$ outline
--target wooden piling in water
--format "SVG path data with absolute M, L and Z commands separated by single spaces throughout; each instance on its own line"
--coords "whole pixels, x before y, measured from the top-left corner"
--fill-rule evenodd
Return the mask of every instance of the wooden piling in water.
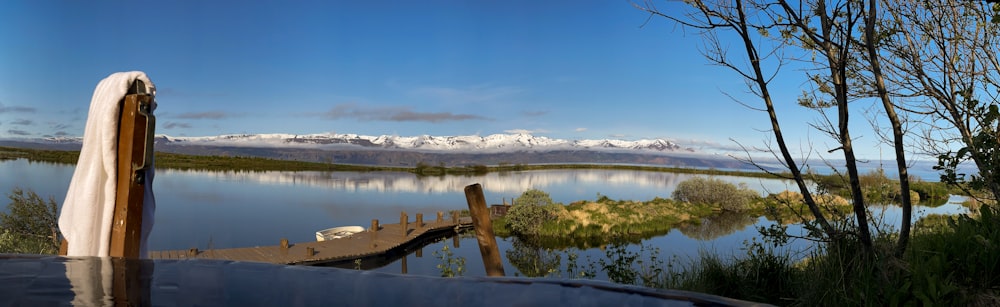
M 465 187 L 465 192 L 470 213 L 473 223 L 484 264 L 486 270 L 487 276 L 505 276 L 502 262 L 492 228 L 492 222 L 490 218 L 490 212 L 487 206 L 481 185 L 477 183 Z

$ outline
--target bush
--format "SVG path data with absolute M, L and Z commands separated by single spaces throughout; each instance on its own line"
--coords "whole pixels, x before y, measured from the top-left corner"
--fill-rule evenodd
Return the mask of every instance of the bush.
M 0 253 L 11 253 L 54 254 L 58 251 L 57 208 L 56 202 L 50 197 L 47 203 L 33 191 L 26 191 L 16 187 L 8 196 L 11 201 L 7 207 L 7 212 L 0 212 L 0 228 L 3 234 L 0 238 Z
M 714 205 L 723 211 L 742 211 L 747 209 L 750 202 L 760 197 L 756 192 L 744 186 L 737 186 L 719 179 L 711 178 L 696 177 L 679 183 L 672 196 L 677 200 L 697 204 Z
M 514 200 L 514 204 L 509 210 L 506 217 L 506 222 L 511 231 L 516 234 L 523 235 L 538 235 L 542 224 L 552 216 L 546 206 L 552 205 L 553 203 L 549 195 L 543 191 L 535 189 L 530 189 Z
M 946 219 L 947 226 L 943 230 L 915 236 L 907 258 L 911 263 L 911 268 L 917 270 L 913 275 L 923 275 L 920 281 L 931 279 L 922 289 L 919 284 L 914 285 L 914 292 L 925 291 L 929 297 L 940 297 L 941 284 L 962 289 L 956 293 L 949 292 L 945 298 L 954 299 L 956 304 L 996 305 L 1000 300 L 996 295 L 996 289 L 1000 288 L 1000 223 L 1000 216 L 992 206 L 982 206 L 978 218 L 965 215 Z

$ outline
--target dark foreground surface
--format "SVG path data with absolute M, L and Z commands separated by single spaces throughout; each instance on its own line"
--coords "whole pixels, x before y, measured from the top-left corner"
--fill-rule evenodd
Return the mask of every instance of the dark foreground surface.
M 293 266 L 210 260 L 128 260 L 105 258 L 77 258 L 16 255 L 0 255 L 0 306 L 61 306 L 66 305 L 89 306 L 127 305 L 144 306 L 448 306 L 753 306 L 758 304 L 691 292 L 653 289 L 586 280 L 552 280 L 517 278 L 441 278 L 390 274 L 323 267 Z

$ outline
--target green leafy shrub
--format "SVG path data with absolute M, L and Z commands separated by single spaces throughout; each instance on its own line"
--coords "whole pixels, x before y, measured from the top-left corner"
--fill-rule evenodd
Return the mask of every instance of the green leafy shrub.
M 950 192 L 946 184 L 939 182 L 928 182 L 917 180 L 910 180 L 910 190 L 919 194 L 921 200 L 947 200 L 949 196 Z
M 747 209 L 749 203 L 761 197 L 756 192 L 744 186 L 737 186 L 719 179 L 711 178 L 695 177 L 679 183 L 672 195 L 674 199 L 690 203 L 716 205 L 720 210 L 727 211 L 742 211 Z
M 465 272 L 466 259 L 460 256 L 456 257 L 453 252 L 449 249 L 447 245 L 444 245 L 441 251 L 433 251 L 433 255 L 441 261 L 436 267 L 441 271 L 441 277 L 450 277 L 463 276 Z
M 0 253 L 54 254 L 58 252 L 59 236 L 57 225 L 57 206 L 55 200 L 50 197 L 47 203 L 33 191 L 16 188 L 7 196 L 11 201 L 7 207 L 7 212 L 0 212 L 0 228 L 4 234 L 0 238 Z
M 1000 217 L 992 206 L 982 206 L 978 217 L 971 217 L 967 215 L 961 215 L 956 218 L 947 218 L 948 227 L 941 231 L 931 232 L 914 238 L 908 259 L 912 268 L 919 268 L 922 276 L 914 277 L 915 282 L 922 282 L 929 278 L 935 280 L 925 282 L 923 289 L 919 283 L 914 285 L 914 292 L 923 291 L 930 298 L 940 295 L 942 285 L 955 286 L 963 289 L 959 304 L 993 304 L 1000 303 L 1000 299 L 995 296 L 996 289 L 1000 288 Z M 948 292 L 946 299 L 960 294 Z
M 537 235 L 541 229 L 543 223 L 552 217 L 551 210 L 545 207 L 553 204 L 551 198 L 546 192 L 536 189 L 530 189 L 514 200 L 514 203 L 507 213 L 506 220 L 507 225 L 513 233 L 521 235 Z

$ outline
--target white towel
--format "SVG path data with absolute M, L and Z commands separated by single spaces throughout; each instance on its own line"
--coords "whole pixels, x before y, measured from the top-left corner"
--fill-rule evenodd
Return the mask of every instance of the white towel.
M 109 256 L 111 227 L 117 186 L 117 145 L 119 102 L 126 94 L 131 84 L 136 80 L 142 80 L 147 86 L 147 92 L 155 94 L 155 88 L 145 73 L 138 71 L 114 73 L 103 80 L 97 85 L 92 98 L 79 159 L 64 201 L 59 219 L 59 229 L 69 243 L 67 256 L 93 256 L 104 257 Z M 146 257 L 146 240 L 153 223 L 153 214 L 155 210 L 155 201 L 152 191 L 153 169 L 150 165 L 145 181 L 143 220 L 141 232 L 141 256 Z

